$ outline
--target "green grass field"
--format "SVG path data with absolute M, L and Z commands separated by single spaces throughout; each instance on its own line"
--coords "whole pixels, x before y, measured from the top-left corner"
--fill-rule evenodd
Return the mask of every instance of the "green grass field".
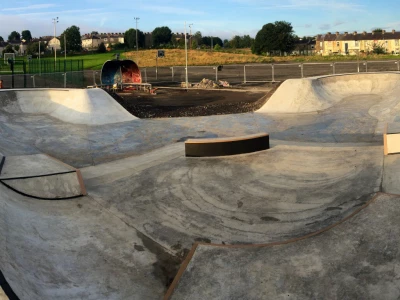
M 239 50 L 228 49 L 224 50 L 211 52 L 206 50 L 191 50 L 189 53 L 189 65 L 214 65 L 219 64 L 223 65 L 253 63 L 279 63 L 302 62 L 306 63 L 311 62 L 356 61 L 357 56 L 278 56 L 272 57 L 255 55 L 251 53 L 250 49 L 237 49 Z M 100 70 L 105 62 L 109 60 L 115 59 L 115 54 L 120 52 L 120 59 L 131 59 L 136 60 L 137 56 L 136 51 L 125 52 L 121 50 L 119 51 L 113 51 L 105 53 L 90 53 L 79 55 L 67 55 L 67 61 L 84 60 L 84 70 Z M 158 62 L 159 66 L 177 66 L 184 65 L 184 50 L 180 49 L 166 49 L 166 57 Z M 151 67 L 155 66 L 155 56 L 156 50 L 139 50 L 139 64 L 141 68 L 146 67 Z M 360 55 L 359 60 L 399 60 L 400 56 L 394 55 Z M 59 55 L 56 61 L 62 64 L 64 60 L 64 55 Z M 47 56 L 41 59 L 51 62 L 54 61 L 54 57 Z

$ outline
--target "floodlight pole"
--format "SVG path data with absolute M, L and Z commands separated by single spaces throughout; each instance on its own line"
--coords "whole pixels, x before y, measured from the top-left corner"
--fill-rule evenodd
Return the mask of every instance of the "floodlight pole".
M 64 30 L 64 47 L 65 59 L 66 61 L 66 52 L 67 54 L 66 49 L 66 33 Z
M 41 44 L 41 42 L 39 39 L 39 75 L 41 75 L 41 62 L 40 58 L 41 52 L 41 46 L 40 48 Z
M 192 27 L 194 24 L 193 23 L 188 25 L 190 29 L 189 45 L 190 51 L 192 49 L 192 45 L 191 41 L 192 35 Z
M 188 89 L 188 60 L 187 43 L 186 26 L 186 20 L 185 23 L 185 49 L 186 65 L 185 73 L 186 75 L 185 74 L 186 81 L 186 89 Z
M 56 25 L 59 21 L 58 22 L 58 17 L 54 18 L 53 17 L 52 21 L 54 25 L 54 41 L 56 38 Z M 54 71 L 56 71 L 56 50 L 55 46 L 53 47 L 55 56 L 54 65 Z
M 137 58 L 137 64 L 139 63 L 139 59 L 138 46 L 138 20 L 141 18 L 136 17 L 134 18 L 136 22 L 136 42 Z

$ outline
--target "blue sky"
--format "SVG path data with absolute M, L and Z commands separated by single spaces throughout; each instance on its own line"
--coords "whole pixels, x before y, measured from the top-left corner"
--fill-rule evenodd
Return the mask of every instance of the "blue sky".
M 257 32 L 264 24 L 280 20 L 291 22 L 297 35 L 314 35 L 331 31 L 369 31 L 373 28 L 380 27 L 388 30 L 395 29 L 400 31 L 400 20 L 398 16 L 400 9 L 400 0 L 394 0 L 379 1 L 373 0 L 243 0 L 182 1 L 178 0 L 120 0 L 116 1 L 104 0 L 84 0 L 54 1 L 39 0 L 25 1 L 4 1 L 0 7 L 0 36 L 6 39 L 11 31 L 15 30 L 19 32 L 25 29 L 29 29 L 34 37 L 53 34 L 52 18 L 59 17 L 59 22 L 57 26 L 57 34 L 61 33 L 64 29 L 72 25 L 79 26 L 82 34 L 93 31 L 106 32 L 123 32 L 130 28 L 136 28 L 134 17 L 140 17 L 138 28 L 144 32 L 151 31 L 156 27 L 167 26 L 174 32 L 184 32 L 184 21 L 192 25 L 193 32 L 201 31 L 203 35 L 210 35 L 228 39 L 235 35 L 241 35 L 248 34 L 254 37 Z

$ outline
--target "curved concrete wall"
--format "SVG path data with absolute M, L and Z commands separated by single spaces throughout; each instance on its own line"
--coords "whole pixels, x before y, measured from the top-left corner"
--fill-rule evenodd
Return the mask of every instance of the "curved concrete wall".
M 353 74 L 300 79 L 290 79 L 285 81 L 281 85 L 264 106 L 260 108 L 257 112 L 266 113 L 296 113 L 315 112 L 329 108 L 341 101 L 345 98 L 350 96 L 372 94 L 380 95 L 387 100 L 397 99 L 400 92 L 400 73 L 366 73 L 364 74 Z
M 46 114 L 69 123 L 92 125 L 99 125 L 129 121 L 137 119 L 128 112 L 121 106 L 110 96 L 106 92 L 101 89 L 26 89 L 22 90 L 8 90 L 0 91 L 0 109 L 10 113 Z

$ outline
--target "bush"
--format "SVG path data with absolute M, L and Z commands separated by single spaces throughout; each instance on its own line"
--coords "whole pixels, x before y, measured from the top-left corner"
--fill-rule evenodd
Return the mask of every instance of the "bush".
M 97 52 L 100 53 L 105 53 L 107 51 L 104 43 L 102 41 L 98 47 Z
M 215 52 L 216 51 L 220 51 L 221 50 L 221 46 L 218 44 L 217 43 L 214 47 Z

